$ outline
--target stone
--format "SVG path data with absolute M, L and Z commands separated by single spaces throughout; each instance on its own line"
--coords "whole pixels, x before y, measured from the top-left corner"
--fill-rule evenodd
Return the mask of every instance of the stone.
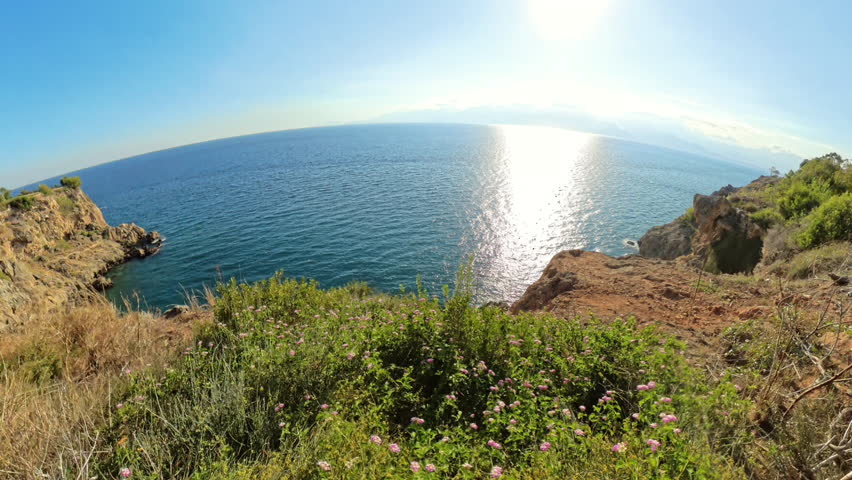
M 692 250 L 701 258 L 705 270 L 715 273 L 751 273 L 761 258 L 763 231 L 760 226 L 753 222 L 745 211 L 733 207 L 725 197 L 714 195 L 709 196 L 697 194 L 694 198 L 693 207 L 698 232 L 693 238 Z
M 661 259 L 666 260 L 672 260 L 678 257 L 690 254 L 692 247 L 692 240 L 696 230 L 695 226 L 686 221 L 679 219 L 665 225 L 653 227 L 640 238 L 639 242 L 639 254 L 644 257 Z

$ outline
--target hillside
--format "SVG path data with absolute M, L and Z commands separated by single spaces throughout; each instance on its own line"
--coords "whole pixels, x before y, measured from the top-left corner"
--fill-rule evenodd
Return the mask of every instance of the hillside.
M 147 232 L 134 224 L 123 224 L 116 227 L 109 226 L 98 208 L 81 189 L 60 187 L 18 197 L 0 206 L 0 331 L 16 328 L 26 324 L 31 316 L 64 310 L 69 306 L 84 304 L 110 283 L 103 276 L 111 267 L 128 259 L 145 257 L 157 253 L 162 240 L 156 232 Z

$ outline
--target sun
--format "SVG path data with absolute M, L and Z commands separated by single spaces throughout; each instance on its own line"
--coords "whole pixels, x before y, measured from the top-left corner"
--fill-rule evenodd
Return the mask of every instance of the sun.
M 529 11 L 532 23 L 537 33 L 542 37 L 549 40 L 563 40 L 574 39 L 582 37 L 592 30 L 606 11 L 608 4 L 608 0 L 528 0 Z

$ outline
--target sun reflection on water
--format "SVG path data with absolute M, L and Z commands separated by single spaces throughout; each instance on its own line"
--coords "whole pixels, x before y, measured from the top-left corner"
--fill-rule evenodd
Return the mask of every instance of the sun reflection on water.
M 583 172 L 592 158 L 596 136 L 557 128 L 528 126 L 498 126 L 498 145 L 490 169 L 491 181 L 487 182 L 481 193 L 481 213 L 477 223 L 477 269 L 480 275 L 488 278 L 492 292 L 483 292 L 486 297 L 515 289 L 518 282 L 534 280 L 529 278 L 519 279 L 517 275 L 541 271 L 554 253 L 563 248 L 582 245 L 571 245 L 573 239 L 582 237 L 581 227 L 590 210 L 585 204 Z

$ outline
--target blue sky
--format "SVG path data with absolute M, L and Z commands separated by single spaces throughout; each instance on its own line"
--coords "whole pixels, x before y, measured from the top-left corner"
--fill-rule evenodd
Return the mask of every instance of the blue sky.
M 520 0 L 247 2 L 151 0 L 144 2 L 85 1 L 77 2 L 12 2 L 4 6 L 0 28 L 0 185 L 17 186 L 64 172 L 141 153 L 199 141 L 256 132 L 352 122 L 433 119 L 448 121 L 492 118 L 470 114 L 485 110 L 508 112 L 549 112 L 541 119 L 586 117 L 606 121 L 642 141 L 692 144 L 727 157 L 748 156 L 751 163 L 781 163 L 834 150 L 852 155 L 852 61 L 852 31 L 848 27 L 852 2 L 833 0 L 814 2 L 779 0 L 728 1 L 610 0 L 603 2 Z

